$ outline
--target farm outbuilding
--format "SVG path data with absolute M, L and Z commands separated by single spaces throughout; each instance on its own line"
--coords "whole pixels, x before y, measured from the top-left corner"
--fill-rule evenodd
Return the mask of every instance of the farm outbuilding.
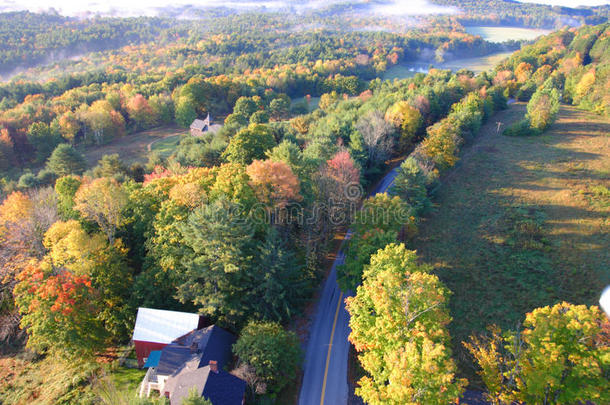
M 183 336 L 196 329 L 199 329 L 205 326 L 205 318 L 199 314 L 146 308 L 140 307 L 138 311 L 132 339 L 134 343 L 137 358 L 139 367 L 142 367 L 151 352 L 160 350 L 175 340 Z

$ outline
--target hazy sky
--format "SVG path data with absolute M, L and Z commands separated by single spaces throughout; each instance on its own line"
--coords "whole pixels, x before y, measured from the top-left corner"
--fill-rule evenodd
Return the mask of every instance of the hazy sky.
M 215 6 L 226 7 L 238 9 L 248 9 L 265 7 L 269 9 L 280 9 L 289 6 L 297 9 L 309 9 L 327 6 L 332 3 L 345 3 L 346 0 L 224 0 L 90 0 L 77 1 L 73 0 L 56 0 L 52 2 L 45 0 L 0 0 L 0 11 L 24 10 L 41 11 L 53 8 L 63 15 L 83 15 L 90 12 L 97 13 L 131 16 L 138 15 L 157 15 L 161 9 L 168 7 L 176 7 L 191 5 L 200 8 Z M 382 4 L 373 6 L 375 12 L 390 15 L 418 15 L 436 13 L 453 13 L 455 9 L 430 4 L 427 0 L 390 0 Z M 368 0 L 358 0 L 353 3 L 364 3 Z
M 123 16 L 146 15 L 158 15 L 160 8 L 193 5 L 200 7 L 213 6 L 222 6 L 240 9 L 244 9 L 263 6 L 272 9 L 282 8 L 289 5 L 298 9 L 308 9 L 327 5 L 333 2 L 345 2 L 345 0 L 264 0 L 260 1 L 254 0 L 130 0 L 84 0 L 80 1 L 70 0 L 56 0 L 52 2 L 45 0 L 0 0 L 0 11 L 28 10 L 33 11 L 45 11 L 52 7 L 61 14 L 68 15 L 84 15 L 90 12 Z M 455 11 L 449 8 L 433 5 L 425 0 L 391 0 L 384 4 L 374 6 L 374 11 L 380 14 L 391 15 L 417 15 L 435 13 L 450 13 Z M 519 0 L 524 1 L 571 6 L 575 7 L 579 5 L 597 5 L 608 4 L 609 0 Z M 366 2 L 366 0 L 357 0 L 357 2 Z
M 521 2 L 536 3 L 564 6 L 571 7 L 576 7 L 581 5 L 592 6 L 597 6 L 601 5 L 610 4 L 610 1 L 606 0 L 516 0 Z

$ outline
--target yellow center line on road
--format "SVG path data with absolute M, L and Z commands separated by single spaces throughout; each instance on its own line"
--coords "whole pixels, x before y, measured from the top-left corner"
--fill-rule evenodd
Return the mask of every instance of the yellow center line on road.
M 341 292 L 334 317 L 334 319 L 330 339 L 327 355 L 325 369 L 322 389 L 321 396 L 320 405 L 324 404 L 325 391 L 327 382 L 327 378 L 331 352 L 332 348 L 332 344 L 338 316 L 339 311 L 342 300 L 343 292 Z

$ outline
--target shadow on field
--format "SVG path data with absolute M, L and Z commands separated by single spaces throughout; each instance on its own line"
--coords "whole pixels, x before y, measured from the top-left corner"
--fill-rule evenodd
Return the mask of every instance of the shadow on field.
M 505 329 L 516 327 L 526 313 L 537 307 L 553 304 L 563 300 L 579 304 L 596 302 L 603 287 L 610 279 L 607 270 L 610 266 L 608 218 L 608 204 L 585 198 L 589 189 L 596 185 L 607 184 L 610 161 L 610 147 L 607 135 L 610 131 L 610 124 L 593 115 L 563 106 L 558 121 L 545 133 L 539 137 L 519 138 L 504 137 L 496 132 L 498 120 L 508 125 L 524 116 L 524 105 L 517 105 L 498 114 L 483 128 L 471 147 L 465 148 L 460 165 L 445 178 L 436 199 L 438 206 L 422 223 L 420 233 L 409 245 L 417 250 L 422 260 L 433 264 L 436 273 L 453 293 L 449 304 L 453 320 L 450 328 L 461 373 L 476 383 L 475 370 L 461 343 L 472 334 L 484 331 L 488 325 L 496 324 Z

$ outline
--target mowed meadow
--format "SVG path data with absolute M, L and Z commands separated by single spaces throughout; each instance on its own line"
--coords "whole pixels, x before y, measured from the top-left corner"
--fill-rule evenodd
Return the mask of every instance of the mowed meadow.
M 484 332 L 488 325 L 497 324 L 504 330 L 516 329 L 524 314 L 535 308 L 560 302 L 595 304 L 604 286 L 610 282 L 610 235 L 609 228 L 610 194 L 608 188 L 610 177 L 610 122 L 596 115 L 563 105 L 556 121 L 544 135 L 533 137 L 506 137 L 501 134 L 502 128 L 523 117 L 525 106 L 519 103 L 500 113 L 485 125 L 471 147 L 467 148 L 456 168 L 445 177 L 437 195 L 435 209 L 421 225 L 419 234 L 410 246 L 418 251 L 421 261 L 434 264 L 436 273 L 453 293 L 450 302 L 452 321 L 450 329 L 462 374 L 475 381 L 475 370 L 470 357 L 461 345 L 472 333 Z

